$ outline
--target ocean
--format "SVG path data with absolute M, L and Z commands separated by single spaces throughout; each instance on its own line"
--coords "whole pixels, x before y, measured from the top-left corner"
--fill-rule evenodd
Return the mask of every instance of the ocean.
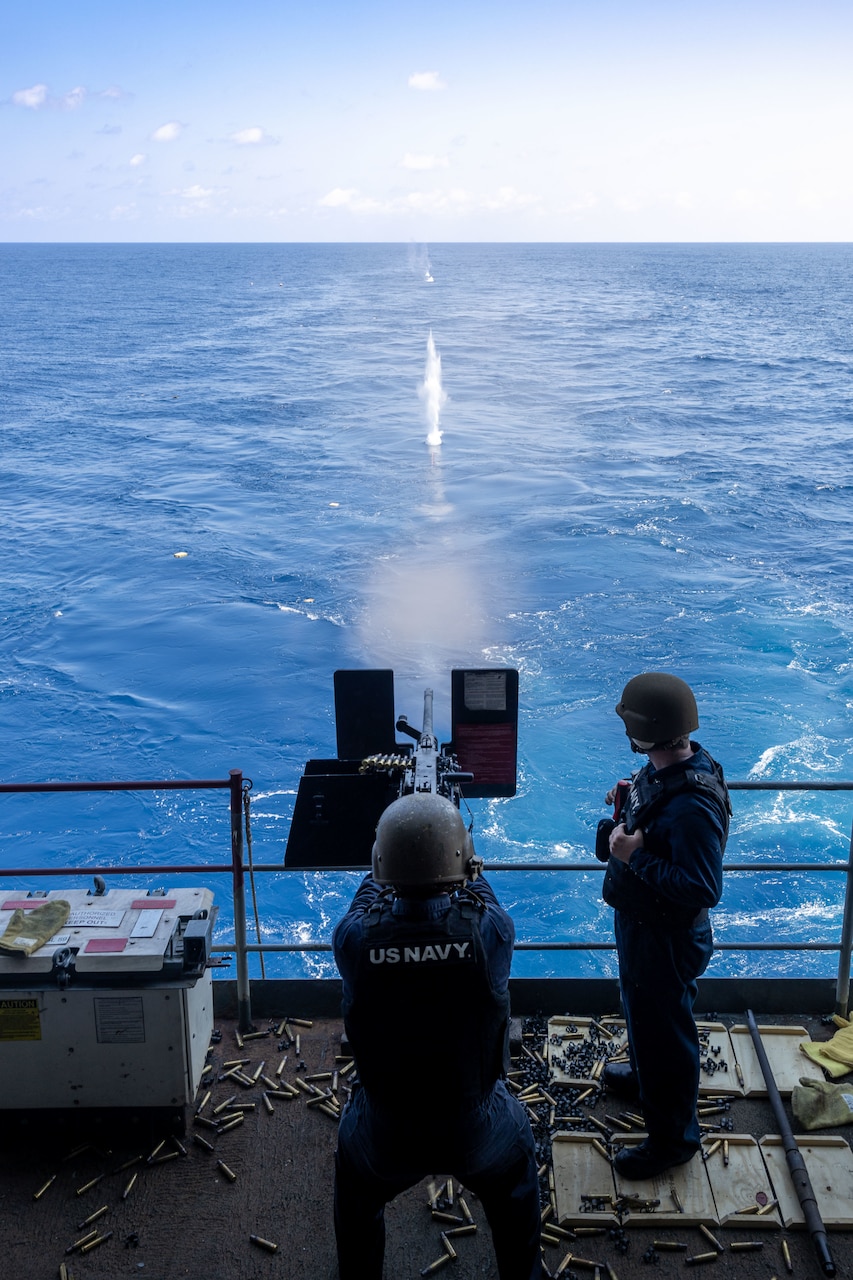
M 515 799 L 471 802 L 476 847 L 488 863 L 589 862 L 582 872 L 494 872 L 493 881 L 524 942 L 610 938 L 612 925 L 590 849 L 607 788 L 636 764 L 613 709 L 626 680 L 643 669 L 671 669 L 694 686 L 702 720 L 698 736 L 735 780 L 853 780 L 853 245 L 0 245 L 2 578 L 0 685 L 3 781 L 221 777 L 238 767 L 251 779 L 254 860 L 281 863 L 298 779 L 307 758 L 335 754 L 332 674 L 337 667 L 393 667 L 398 711 L 419 723 L 425 687 L 434 688 L 436 733 L 448 737 L 452 667 L 501 664 L 520 670 L 519 778 Z M 775 870 L 793 859 L 827 863 L 848 858 L 853 798 L 849 793 L 736 793 L 727 861 L 761 863 L 759 874 L 731 872 L 714 921 L 718 941 L 839 940 L 844 875 Z M 0 866 L 127 865 L 131 885 L 134 865 L 228 860 L 228 811 L 223 793 L 0 797 Z M 327 942 L 359 876 L 284 872 L 257 877 L 264 940 Z M 835 955 L 719 952 L 710 973 L 834 973 Z M 517 975 L 614 973 L 610 952 L 517 952 Z M 328 952 L 267 958 L 268 975 L 331 974 Z M 221 879 L 219 941 L 232 937 L 230 909 Z M 5 888 L 62 887 L 16 875 Z

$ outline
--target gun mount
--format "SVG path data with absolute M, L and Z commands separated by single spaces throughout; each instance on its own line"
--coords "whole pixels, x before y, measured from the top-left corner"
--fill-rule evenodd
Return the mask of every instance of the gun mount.
M 463 798 L 511 797 L 516 791 L 518 702 L 518 671 L 511 668 L 454 669 L 451 674 L 451 740 L 440 745 L 433 730 L 433 690 L 425 690 L 422 729 L 415 729 L 404 715 L 394 718 L 394 676 L 391 670 L 337 670 L 334 675 L 337 758 L 308 760 L 300 782 L 285 854 L 285 867 L 319 869 L 328 867 L 369 868 L 376 824 L 384 809 L 400 796 L 418 792 L 441 794 L 458 806 Z M 404 734 L 412 741 L 398 742 L 394 733 Z

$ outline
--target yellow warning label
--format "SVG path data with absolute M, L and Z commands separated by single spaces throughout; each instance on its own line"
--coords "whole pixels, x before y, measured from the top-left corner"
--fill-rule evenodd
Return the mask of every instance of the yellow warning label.
M 38 1003 L 37 999 L 0 999 L 0 1041 L 41 1040 L 41 1030 Z

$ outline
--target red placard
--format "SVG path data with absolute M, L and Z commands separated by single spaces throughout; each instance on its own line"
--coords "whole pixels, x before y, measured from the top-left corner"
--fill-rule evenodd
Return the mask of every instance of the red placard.
M 149 898 L 134 899 L 131 904 L 131 909 L 173 909 L 176 905 L 176 899 L 158 898 Z
M 126 947 L 128 940 L 127 938 L 96 938 L 88 941 L 84 949 L 84 953 L 88 954 L 107 953 L 118 953 L 123 951 Z
M 48 899 L 27 899 L 25 900 L 7 900 L 0 905 L 0 910 L 6 911 L 10 911 L 18 909 L 29 910 L 33 910 L 49 901 Z

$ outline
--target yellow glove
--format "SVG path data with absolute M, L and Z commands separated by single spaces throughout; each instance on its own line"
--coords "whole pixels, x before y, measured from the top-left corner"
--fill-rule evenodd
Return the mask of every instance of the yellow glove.
M 0 950 L 29 956 L 46 944 L 49 940 L 66 922 L 70 914 L 70 905 L 66 900 L 52 899 L 31 910 L 15 909 L 5 931 L 0 939 Z
M 849 1067 L 853 1067 L 853 1025 L 849 1025 L 837 1031 L 831 1040 L 822 1046 L 825 1054 L 831 1058 L 841 1063 L 846 1063 Z
M 792 1109 L 797 1120 L 808 1130 L 819 1128 L 840 1126 L 853 1122 L 853 1094 L 840 1085 L 819 1081 L 804 1077 L 792 1091 L 791 1099 Z

